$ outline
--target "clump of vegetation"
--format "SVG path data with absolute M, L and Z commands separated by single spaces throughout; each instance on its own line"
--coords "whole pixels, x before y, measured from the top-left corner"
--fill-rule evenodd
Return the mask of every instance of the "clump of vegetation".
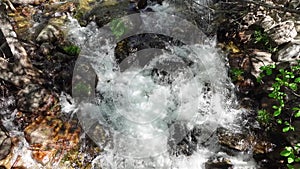
M 256 29 L 253 34 L 254 42 L 256 44 L 261 44 L 263 48 L 267 50 L 271 53 L 277 52 L 278 50 L 278 46 L 272 43 L 272 41 L 268 35 L 268 34 L 264 32 L 264 31 L 260 29 Z
M 266 110 L 262 109 L 263 110 L 259 110 L 257 115 L 257 119 L 261 124 L 266 125 L 270 124 L 270 123 L 272 119 L 272 117 Z
M 64 52 L 69 55 L 75 56 L 79 55 L 80 51 L 81 51 L 79 47 L 74 45 L 71 45 L 63 47 Z
M 231 68 L 230 71 L 230 75 L 233 82 L 240 80 L 244 79 L 243 78 L 244 71 L 241 69 L 235 68 Z
M 286 108 L 286 97 L 289 95 L 285 92 L 289 90 L 297 97 L 300 97 L 297 93 L 299 88 L 300 82 L 300 60 L 297 65 L 285 69 L 281 68 L 277 69 L 276 65 L 269 65 L 261 67 L 262 72 L 257 80 L 262 83 L 264 77 L 273 75 L 275 78 L 272 87 L 271 91 L 267 96 L 276 100 L 278 104 L 271 106 L 274 110 L 272 114 L 273 117 L 279 125 L 282 125 L 282 132 L 286 133 L 286 132 L 298 130 L 292 125 L 292 121 L 300 117 L 300 104 L 291 108 Z M 287 167 L 290 169 L 294 169 L 293 163 L 297 163 L 300 162 L 300 143 L 295 144 L 297 145 L 288 146 L 282 151 L 280 155 L 287 158 Z M 258 119 L 263 123 L 268 121 L 267 112 L 263 110 L 258 112 Z M 276 69 L 276 74 L 274 73 Z M 283 112 L 285 112 L 283 116 Z

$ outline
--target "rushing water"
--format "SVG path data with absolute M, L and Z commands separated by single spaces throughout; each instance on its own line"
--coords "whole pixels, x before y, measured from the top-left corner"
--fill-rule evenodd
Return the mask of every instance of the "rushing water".
M 80 104 L 78 114 L 84 129 L 91 137 L 104 151 L 93 162 L 93 168 L 117 169 L 147 168 L 164 169 L 168 168 L 179 169 L 196 169 L 205 168 L 205 163 L 208 159 L 220 156 L 230 160 L 235 168 L 255 168 L 255 163 L 250 155 L 241 153 L 237 156 L 231 156 L 221 151 L 220 147 L 217 143 L 216 131 L 217 127 L 224 127 L 237 132 L 241 127 L 237 125 L 244 110 L 238 107 L 233 91 L 233 86 L 228 78 L 225 57 L 215 46 L 214 40 L 205 39 L 205 42 L 178 46 L 166 43 L 167 51 L 154 52 L 154 50 L 145 49 L 137 52 L 127 57 L 136 59 L 138 63 L 133 62 L 122 70 L 122 63 L 117 63 L 114 51 L 116 44 L 98 34 L 99 29 L 92 23 L 83 29 L 75 21 L 71 19 L 69 38 L 84 49 L 88 48 L 80 57 L 85 58 L 91 65 L 97 75 L 98 80 L 95 97 L 90 103 L 86 101 Z M 193 129 L 197 129 L 200 133 L 197 137 L 197 144 L 193 148 L 193 153 L 189 156 L 175 152 L 181 148 L 176 147 Z M 161 12 L 156 23 L 166 23 L 170 18 Z M 175 10 L 164 3 L 164 7 L 154 8 L 159 11 L 170 11 Z M 102 127 L 101 132 L 95 126 Z M 147 59 L 147 63 L 139 64 Z M 153 70 L 159 71 L 153 74 Z M 189 65 L 185 61 L 190 61 Z M 149 25 L 154 27 L 158 25 Z M 175 25 L 167 25 L 172 27 Z M 144 58 L 140 60 L 136 58 Z
M 93 161 L 93 168 L 116 169 L 199 169 L 204 168 L 208 159 L 220 156 L 230 160 L 235 168 L 256 168 L 256 164 L 250 155 L 241 153 L 235 156 L 229 155 L 222 151 L 217 143 L 216 131 L 217 127 L 224 127 L 233 131 L 239 131 L 242 126 L 238 126 L 242 114 L 245 110 L 240 108 L 234 96 L 233 87 L 227 74 L 225 56 L 215 47 L 214 40 L 204 39 L 206 43 L 197 43 L 177 46 L 170 43 L 165 43 L 167 50 L 162 50 L 156 53 L 152 50 L 147 49 L 137 52 L 127 58 L 152 58 L 145 64 L 139 65 L 133 64 L 122 69 L 116 61 L 114 50 L 116 45 L 107 40 L 99 46 L 95 45 L 99 30 L 93 22 L 86 27 L 80 27 L 75 19 L 70 18 L 71 23 L 67 26 L 70 40 L 83 48 L 87 45 L 90 49 L 79 57 L 85 57 L 91 64 L 98 77 L 98 82 L 96 88 L 96 95 L 92 102 L 84 102 L 77 107 L 62 101 L 62 110 L 67 113 L 76 111 L 86 132 L 104 151 Z M 3 120 L 5 127 L 10 129 L 11 136 L 23 136 L 19 146 L 14 147 L 14 159 L 21 155 L 29 168 L 40 168 L 41 166 L 32 159 L 22 132 L 18 132 L 17 126 L 12 123 L 12 119 L 16 114 L 1 110 L 1 114 L 8 118 Z M 197 142 L 188 156 L 180 152 L 180 147 L 175 145 L 188 137 L 190 132 L 196 128 L 200 134 L 196 136 Z M 171 12 L 177 9 L 165 2 L 164 5 L 152 7 L 155 11 Z M 168 15 L 161 13 L 158 22 L 168 24 Z M 103 128 L 99 131 L 94 124 Z M 61 99 L 66 100 L 63 94 Z M 149 53 L 155 55 L 149 57 Z M 153 69 L 159 71 L 153 73 Z

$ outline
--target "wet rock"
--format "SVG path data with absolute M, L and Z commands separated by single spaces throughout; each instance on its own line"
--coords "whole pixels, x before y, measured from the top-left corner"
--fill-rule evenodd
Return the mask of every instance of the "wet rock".
M 295 9 L 299 8 L 300 6 L 300 1 L 298 0 L 292 0 L 289 2 L 289 6 Z
M 7 133 L 7 132 L 0 122 L 0 160 L 4 159 L 10 152 L 10 151 L 12 144 L 11 139 Z
M 268 52 L 266 52 L 259 50 L 257 50 L 257 49 L 253 51 L 251 59 L 252 67 L 251 74 L 255 76 L 257 78 L 261 72 L 260 67 L 272 64 L 274 64 L 274 62 L 271 57 L 272 57 L 272 54 Z
M 217 138 L 215 131 L 216 130 L 213 130 L 211 125 L 206 124 L 194 126 L 193 130 L 189 130 L 186 125 L 179 122 L 176 122 L 172 124 L 172 125 L 169 129 L 170 136 L 168 142 L 169 148 L 170 146 L 169 152 L 172 154 L 176 155 L 180 155 L 185 154 L 183 155 L 189 156 L 193 154 L 197 149 L 197 146 L 201 145 L 206 146 L 211 146 L 211 144 L 214 148 L 217 141 L 216 142 Z
M 274 42 L 275 42 L 279 45 L 283 44 L 284 43 L 292 41 L 297 35 L 297 31 L 296 31 L 294 22 L 290 20 L 286 20 L 288 21 L 281 22 L 277 24 L 268 31 L 267 32 Z
M 40 46 L 39 51 L 42 55 L 46 56 L 49 55 L 54 48 L 54 46 L 49 43 L 45 42 L 47 43 L 44 43 Z
M 279 62 L 295 62 L 300 59 L 300 44 L 289 44 L 287 45 L 283 48 L 284 49 L 279 50 L 275 56 L 274 60 L 278 61 Z
M 254 154 L 262 154 L 270 152 L 274 146 L 272 143 L 261 139 L 259 139 L 253 135 L 249 135 L 240 133 L 236 133 L 232 132 L 227 129 L 223 128 L 218 128 L 217 130 L 218 140 L 219 144 L 220 144 L 229 148 L 232 149 L 240 151 L 253 151 Z
M 40 33 L 36 39 L 38 42 L 42 42 L 53 41 L 59 38 L 59 37 L 61 33 L 60 34 L 59 28 L 58 30 L 55 26 L 51 25 L 47 25 Z
M 33 84 L 29 84 L 23 89 L 18 92 L 17 105 L 18 110 L 25 112 L 36 112 L 40 106 L 44 103 L 46 103 L 49 98 L 50 94 L 51 96 L 50 92 L 45 89 L 44 89 L 37 85 Z
M 63 26 L 64 24 L 67 20 L 66 16 L 60 16 L 62 17 L 54 18 L 50 19 L 48 24 L 41 30 L 37 36 L 36 41 L 39 42 L 53 42 L 58 40 L 61 41 L 64 39 L 63 34 Z
M 64 122 L 60 119 L 53 116 L 38 116 L 35 121 L 26 127 L 24 131 L 25 137 L 29 144 L 32 151 L 32 157 L 38 162 L 44 165 L 50 162 L 55 162 L 59 161 L 62 157 L 63 153 L 67 152 L 71 149 L 77 146 L 79 140 L 79 136 L 81 131 L 76 122 Z
M 13 54 L 12 53 L 8 45 L 5 37 L 2 31 L 0 29 L 0 44 L 1 48 L 0 53 L 0 57 L 9 58 L 11 58 Z
M 276 21 L 270 16 L 268 15 L 261 21 L 261 25 L 264 30 L 267 31 L 269 30 L 276 25 Z
M 15 11 L 8 11 L 9 20 L 10 20 L 12 24 L 15 29 L 14 29 L 19 38 L 23 40 L 27 40 L 31 38 L 30 33 L 30 28 L 33 26 L 32 17 L 33 16 L 37 13 L 38 13 L 37 9 L 31 6 L 27 6 L 23 7 L 17 7 Z
M 168 139 L 168 144 L 170 148 L 170 153 L 173 154 L 178 155 L 183 154 L 189 156 L 193 154 L 193 153 L 196 149 L 197 145 L 197 141 L 190 131 L 189 133 L 186 125 L 182 123 L 177 122 L 173 124 L 169 130 L 170 134 L 169 141 Z
M 214 158 L 210 158 L 205 164 L 205 169 L 232 169 L 233 167 L 233 166 L 229 159 L 227 159 L 223 157 L 212 157 Z
M 94 7 L 88 12 L 83 16 L 83 20 L 87 23 L 91 21 L 95 21 L 99 27 L 101 27 L 106 24 L 110 22 L 112 19 L 116 18 L 120 18 L 129 14 L 133 12 L 128 10 L 129 2 L 130 1 L 121 1 L 121 2 L 110 4 L 112 5 L 108 5 L 105 3 L 103 3 Z

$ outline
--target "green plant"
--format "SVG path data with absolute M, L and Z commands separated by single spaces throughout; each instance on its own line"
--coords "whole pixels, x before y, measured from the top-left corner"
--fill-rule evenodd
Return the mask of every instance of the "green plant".
M 287 167 L 290 169 L 294 169 L 294 166 L 292 165 L 291 164 L 295 162 L 300 162 L 300 158 L 297 154 L 300 148 L 300 143 L 298 143 L 294 146 L 290 146 L 284 147 L 286 148 L 282 151 L 281 151 L 280 155 L 287 158 L 287 164 L 288 162 Z
M 80 48 L 78 46 L 72 45 L 67 46 L 63 47 L 64 52 L 70 55 L 75 56 L 79 55 L 80 51 Z
M 263 77 L 267 76 L 265 75 L 269 76 L 272 75 L 274 68 L 275 70 L 275 65 L 268 65 L 260 67 L 261 72 L 262 71 L 259 75 L 257 79 L 258 82 L 262 82 Z
M 230 69 L 230 73 L 231 75 L 232 81 L 236 81 L 242 79 L 242 75 L 244 74 L 244 71 L 240 69 L 236 68 L 232 68 Z
M 278 51 L 278 47 L 277 46 L 273 46 L 271 42 L 271 40 L 267 33 L 266 33 L 261 30 L 255 30 L 253 35 L 254 37 L 254 42 L 255 44 L 258 43 L 262 44 L 264 49 L 268 50 L 270 53 L 274 53 L 274 52 Z
M 258 113 L 257 118 L 260 123 L 265 125 L 269 124 L 272 118 L 270 114 L 265 110 L 264 109 L 262 110 L 258 110 Z
M 285 69 L 282 68 L 278 70 L 273 83 L 271 91 L 267 96 L 276 100 L 278 104 L 272 106 L 273 110 L 274 108 L 273 117 L 276 118 L 278 124 L 283 125 L 282 132 L 287 132 L 296 130 L 292 123 L 292 118 L 300 118 L 300 105 L 296 106 L 297 107 L 292 107 L 292 113 L 287 119 L 286 117 L 282 119 L 281 115 L 285 108 L 285 98 L 287 95 L 284 89 L 288 89 L 293 92 L 297 92 L 299 87 L 300 81 L 300 60 L 298 64 L 289 68 Z M 300 143 L 298 143 L 294 146 L 288 146 L 279 154 L 282 156 L 287 158 L 287 167 L 290 169 L 294 169 L 293 163 L 300 162 L 300 154 L 299 156 Z M 262 83 L 265 76 L 271 76 L 274 72 L 275 68 L 277 70 L 275 65 L 267 65 L 269 66 L 264 66 L 260 68 L 262 71 L 257 80 Z M 258 119 L 262 120 L 266 120 L 267 116 L 265 111 L 262 110 L 258 112 Z M 300 95 L 294 94 L 298 97 Z
M 255 39 L 254 43 L 263 43 L 265 45 L 269 44 L 270 42 L 269 38 L 267 34 L 260 30 L 255 30 L 254 33 L 254 39 Z

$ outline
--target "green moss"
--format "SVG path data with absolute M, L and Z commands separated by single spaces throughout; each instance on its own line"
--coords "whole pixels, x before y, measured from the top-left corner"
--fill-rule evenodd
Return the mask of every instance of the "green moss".
M 80 51 L 80 48 L 79 47 L 74 45 L 69 45 L 71 46 L 67 46 L 63 47 L 63 49 L 65 53 L 70 55 L 75 56 L 79 55 Z

